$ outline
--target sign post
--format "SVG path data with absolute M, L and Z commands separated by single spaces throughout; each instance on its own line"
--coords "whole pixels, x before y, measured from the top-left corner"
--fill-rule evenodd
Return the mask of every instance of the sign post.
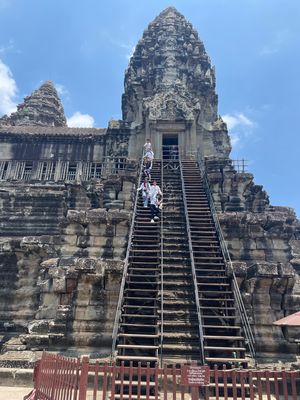
M 208 386 L 210 382 L 210 371 L 209 366 L 183 365 L 181 371 L 181 385 L 191 386 L 191 396 L 192 400 L 199 400 L 199 387 Z
M 205 386 L 209 385 L 210 377 L 210 371 L 209 366 L 194 366 L 184 365 L 182 368 L 181 381 L 182 385 L 193 386 Z

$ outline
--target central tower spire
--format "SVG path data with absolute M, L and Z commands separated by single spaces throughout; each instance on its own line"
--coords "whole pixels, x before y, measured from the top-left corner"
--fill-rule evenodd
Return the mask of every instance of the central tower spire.
M 220 150 L 224 156 L 229 154 L 230 148 L 226 126 L 217 114 L 217 96 L 215 92 L 215 72 L 203 44 L 193 26 L 173 7 L 168 7 L 150 23 L 137 45 L 125 75 L 125 90 L 122 100 L 123 120 L 131 124 L 132 129 L 143 125 L 146 129 L 146 136 L 156 136 L 157 123 L 166 122 L 176 124 L 180 122 L 185 125 L 182 129 L 189 138 L 182 142 L 183 146 L 196 149 L 203 140 L 204 131 L 217 131 L 222 133 Z M 161 147 L 162 140 L 154 138 L 157 142 L 157 146 Z M 216 149 L 212 148 L 214 154 Z
M 154 117 L 159 95 L 169 93 L 176 94 L 180 111 L 178 117 L 193 119 L 198 116 L 201 107 L 209 95 L 209 104 L 214 97 L 213 106 L 216 106 L 217 100 L 214 93 L 215 85 L 215 76 L 203 44 L 199 39 L 197 33 L 189 22 L 173 7 L 168 7 L 148 26 L 136 48 L 125 75 L 125 92 L 123 98 L 123 118 L 129 122 L 142 120 L 139 114 L 141 110 L 140 103 L 144 103 L 144 111 L 148 110 L 150 117 Z M 215 118 L 217 113 L 215 107 L 210 114 Z

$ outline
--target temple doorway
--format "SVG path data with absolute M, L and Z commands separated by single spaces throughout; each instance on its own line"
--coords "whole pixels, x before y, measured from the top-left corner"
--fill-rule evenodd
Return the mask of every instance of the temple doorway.
M 162 151 L 163 159 L 174 159 L 172 160 L 178 159 L 178 153 L 179 155 L 178 146 L 178 134 L 163 134 L 162 141 Z

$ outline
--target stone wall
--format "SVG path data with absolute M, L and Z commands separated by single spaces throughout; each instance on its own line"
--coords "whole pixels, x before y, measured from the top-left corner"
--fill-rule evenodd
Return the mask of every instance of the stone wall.
M 0 275 L 2 279 L 0 290 L 0 330 L 3 334 L 2 341 L 2 351 L 14 348 L 15 337 L 19 335 L 18 349 L 65 349 L 73 346 L 79 349 L 88 346 L 108 355 L 111 345 L 111 337 L 116 307 L 132 212 L 132 202 L 136 186 L 136 169 L 126 174 L 109 176 L 89 183 L 40 185 L 23 182 L 2 182 L 0 193 L 1 210 L 0 215 L 1 230 L 0 235 Z
M 262 187 L 253 183 L 253 175 L 248 173 L 239 173 L 233 168 L 232 163 L 229 159 L 211 159 L 206 160 L 208 177 L 211 190 L 218 213 L 219 219 L 241 290 L 254 332 L 258 352 L 273 355 L 294 354 L 297 349 L 297 342 L 300 338 L 300 333 L 292 329 L 284 329 L 271 325 L 275 321 L 299 310 L 300 304 L 299 290 L 300 242 L 300 223 L 293 210 L 287 207 L 278 207 L 270 206 L 268 198 Z

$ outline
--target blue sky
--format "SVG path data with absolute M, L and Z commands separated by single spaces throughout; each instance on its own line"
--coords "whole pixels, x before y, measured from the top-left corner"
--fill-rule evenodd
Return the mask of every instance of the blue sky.
M 66 115 L 72 123 L 85 126 L 106 127 L 109 118 L 120 118 L 124 73 L 134 47 L 149 23 L 167 6 L 173 5 L 192 23 L 199 34 L 213 63 L 216 67 L 217 91 L 219 98 L 219 112 L 228 123 L 233 145 L 232 159 L 243 158 L 249 161 L 249 171 L 254 174 L 255 182 L 264 186 L 273 205 L 293 206 L 300 217 L 300 182 L 298 168 L 300 149 L 300 23 L 300 0 L 173 0 L 173 2 L 161 0 L 113 0 L 109 2 L 96 0 L 0 0 L 0 115 L 10 111 L 45 80 L 50 79 L 55 82 L 61 95 Z

